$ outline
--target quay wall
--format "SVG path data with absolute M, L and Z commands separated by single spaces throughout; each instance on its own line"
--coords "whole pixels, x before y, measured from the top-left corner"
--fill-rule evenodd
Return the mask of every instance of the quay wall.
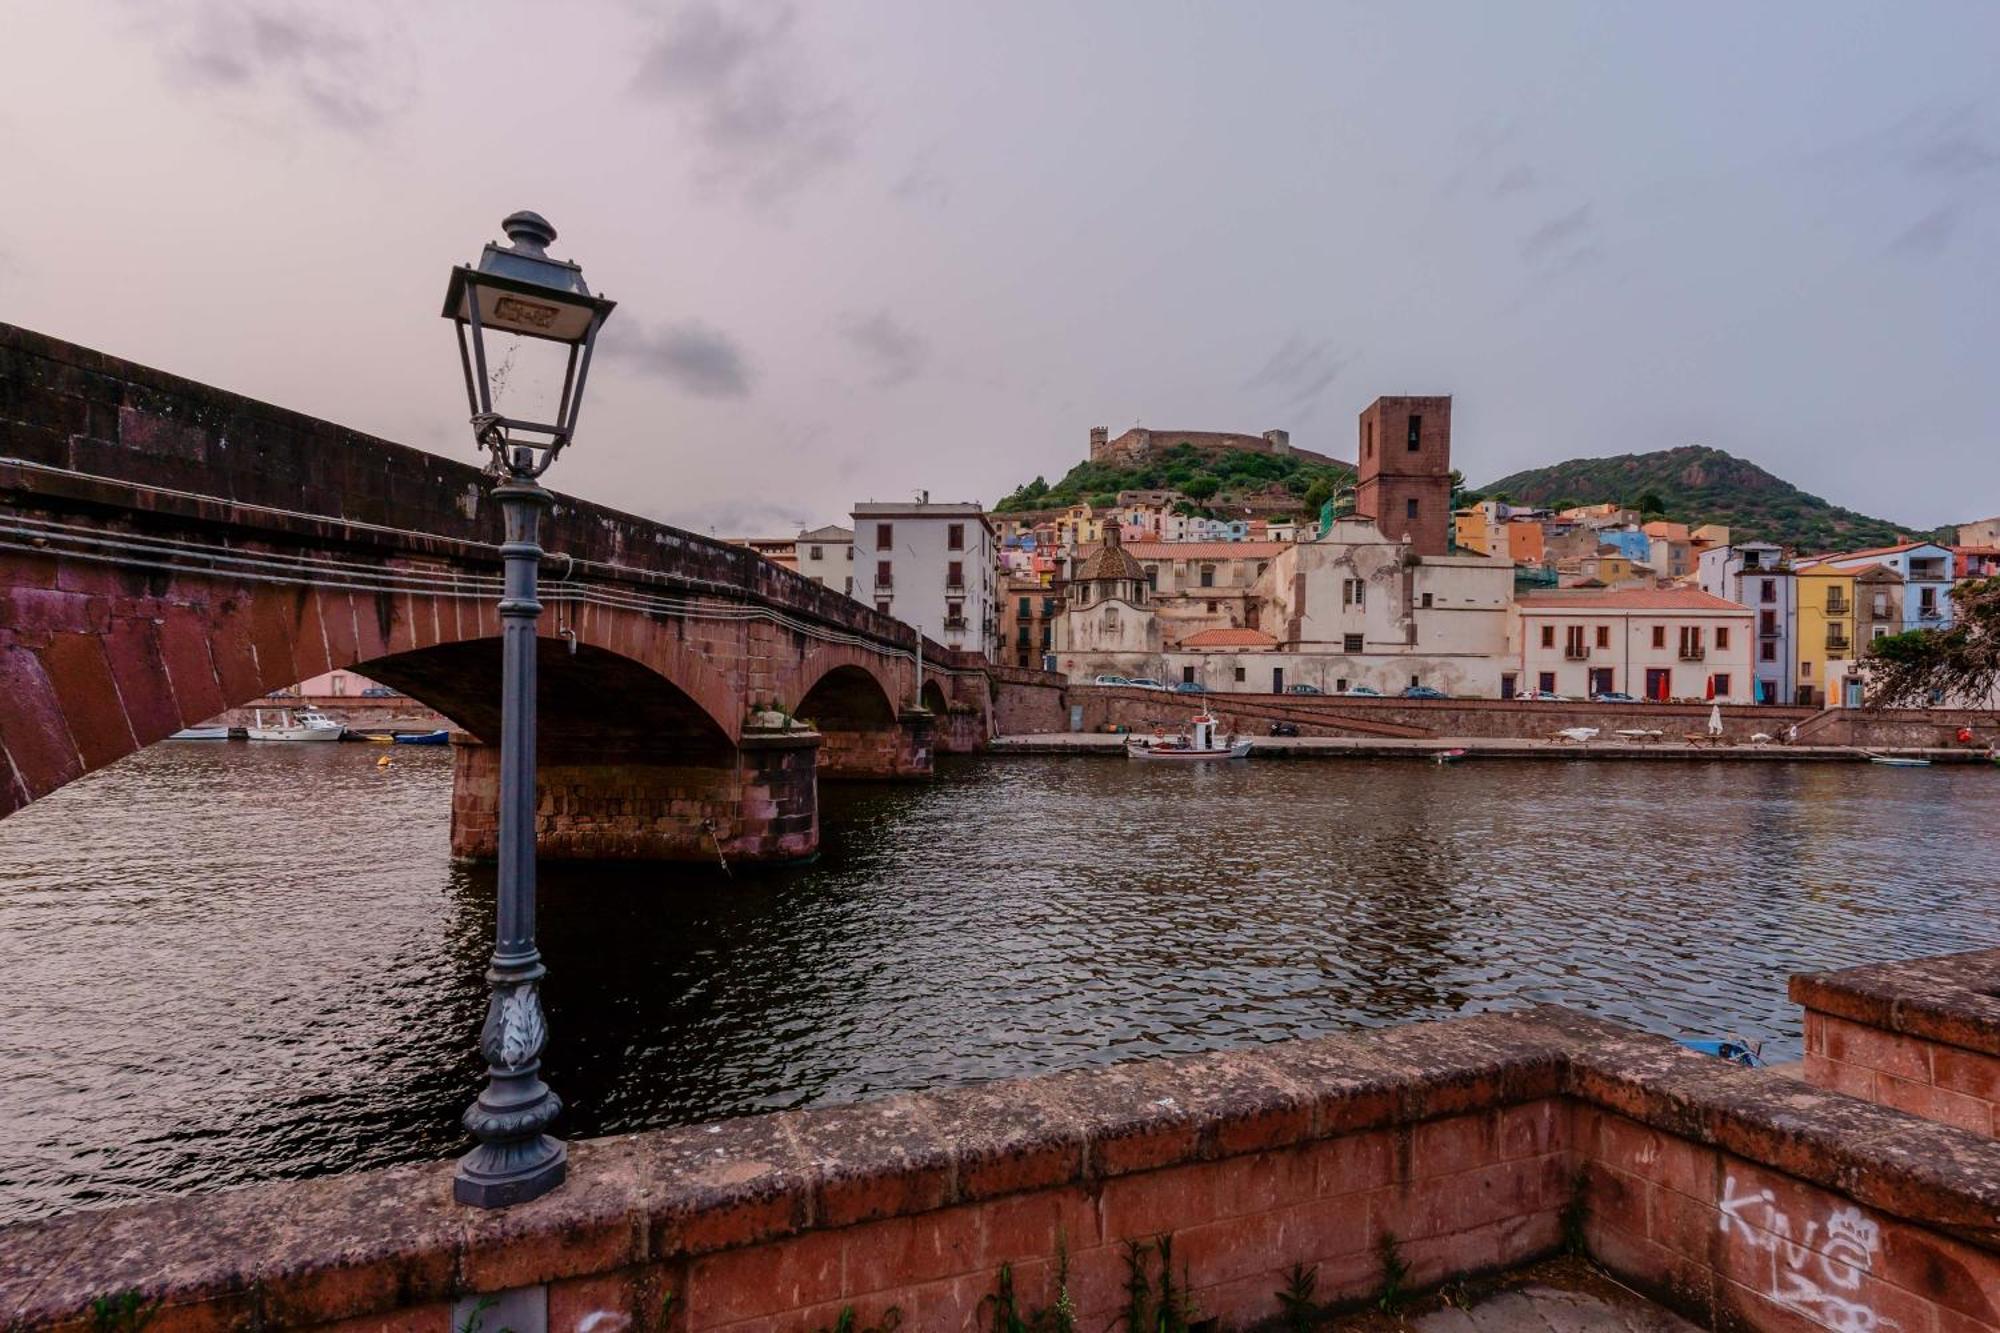
M 1039 734 L 1068 730 L 1069 720 L 1068 682 L 1062 674 L 991 664 L 985 669 L 992 693 L 991 707 L 993 735 Z
M 1805 1009 L 1805 1076 L 1816 1085 L 1991 1137 L 2000 1137 L 2000 949 L 1793 977 L 1790 996 Z
M 1066 1291 L 1084 1329 L 1116 1326 L 1134 1261 L 1156 1285 L 1165 1241 L 1178 1289 L 1224 1330 L 1273 1325 L 1291 1266 L 1314 1268 L 1321 1300 L 1353 1306 L 1380 1294 L 1389 1252 L 1411 1290 L 1581 1247 L 1623 1281 L 1720 1330 L 1994 1333 L 2000 1329 L 2000 1142 L 1759 1070 L 1742 1069 L 1604 1020 L 1545 1008 L 698 1125 L 573 1144 L 570 1181 L 542 1200 L 492 1213 L 452 1205 L 449 1164 L 416 1165 L 69 1216 L 0 1230 L 0 1315 L 10 1330 L 87 1329 L 94 1301 L 137 1293 L 149 1333 L 306 1328 L 442 1333 L 476 1324 L 528 1333 L 824 1329 L 849 1310 L 863 1328 L 897 1312 L 905 1329 L 963 1329 L 988 1325 L 1004 1267 L 1025 1313 Z

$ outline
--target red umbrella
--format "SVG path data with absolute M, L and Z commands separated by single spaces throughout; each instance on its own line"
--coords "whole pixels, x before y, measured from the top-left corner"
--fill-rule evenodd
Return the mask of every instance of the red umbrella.
M 1707 679 L 1705 699 L 1709 700 L 1713 700 L 1715 696 L 1715 681 L 1712 674 Z

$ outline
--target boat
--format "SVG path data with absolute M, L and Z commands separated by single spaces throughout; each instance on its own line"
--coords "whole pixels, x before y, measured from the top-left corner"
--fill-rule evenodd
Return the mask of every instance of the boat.
M 1127 738 L 1126 751 L 1129 758 L 1152 761 L 1192 761 L 1245 758 L 1249 755 L 1253 741 L 1248 737 L 1238 738 L 1229 733 L 1217 733 L 1218 721 L 1212 716 L 1205 713 L 1192 718 L 1189 731 L 1170 737 L 1160 734 L 1150 738 Z
M 1465 757 L 1470 752 L 1464 748 L 1452 748 L 1432 753 L 1434 762 L 1441 765 L 1455 762 Z
M 1927 767 L 1931 765 L 1931 761 L 1927 759 L 1911 757 L 1883 755 L 1870 752 L 1864 752 L 1871 763 L 1887 766 L 1904 767 Z
M 396 733 L 393 737 L 393 743 L 401 745 L 422 745 L 439 746 L 449 744 L 449 733 L 447 729 L 440 728 L 432 731 L 420 733 Z
M 248 738 L 254 741 L 318 742 L 340 740 L 346 730 L 345 726 L 313 708 L 305 707 L 297 709 L 281 708 L 270 710 L 259 708 L 254 710 L 252 724 L 247 728 Z
M 230 728 L 226 726 L 201 726 L 182 729 L 171 734 L 167 739 L 181 741 L 203 741 L 228 740 L 230 736 Z

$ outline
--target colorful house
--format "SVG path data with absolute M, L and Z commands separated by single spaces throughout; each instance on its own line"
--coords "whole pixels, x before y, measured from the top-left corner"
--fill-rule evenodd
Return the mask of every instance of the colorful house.
M 1693 588 L 1630 588 L 1596 590 L 1574 589 L 1524 594 L 1516 600 L 1521 668 L 1502 677 L 1502 696 L 1532 689 L 1577 698 L 1615 692 L 1657 700 L 1712 700 L 1729 703 L 1754 702 L 1752 610 Z
M 1794 701 L 1803 705 L 1840 706 L 1850 691 L 1847 682 L 1854 653 L 1855 572 L 1817 559 L 1800 562 L 1795 568 L 1797 607 L 1797 669 Z

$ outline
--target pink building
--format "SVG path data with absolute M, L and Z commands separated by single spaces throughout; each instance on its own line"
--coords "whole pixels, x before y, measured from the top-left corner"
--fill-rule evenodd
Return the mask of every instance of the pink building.
M 1606 693 L 1622 693 L 1654 700 L 1692 699 L 1734 703 L 1754 703 L 1753 663 L 1754 617 L 1750 608 L 1691 588 L 1614 588 L 1599 590 L 1571 589 L 1521 596 L 1517 603 L 1521 667 L 1511 692 L 1503 676 L 1503 695 L 1535 689 L 1577 698 Z

